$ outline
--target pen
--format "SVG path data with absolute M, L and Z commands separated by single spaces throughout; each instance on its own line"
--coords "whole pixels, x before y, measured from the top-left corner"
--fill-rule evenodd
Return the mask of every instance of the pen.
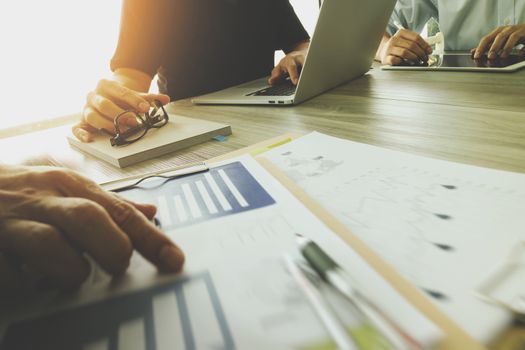
M 441 32 L 437 32 L 436 35 L 428 37 L 424 39 L 429 45 L 436 45 L 441 44 L 444 42 L 444 38 L 442 33 Z M 402 24 L 397 21 L 394 21 L 394 24 L 398 30 L 401 30 L 406 29 Z
M 320 277 L 353 304 L 375 327 L 379 329 L 384 337 L 393 345 L 397 348 L 406 348 L 407 344 L 412 349 L 422 349 L 421 344 L 402 329 L 370 300 L 363 294 L 359 292 L 356 288 L 349 284 L 342 268 L 316 243 L 300 234 L 295 234 L 301 253 L 312 268 Z
M 286 254 L 285 253 L 284 258 L 286 266 L 290 273 L 305 295 L 316 313 L 323 323 L 327 331 L 335 342 L 339 349 L 344 350 L 356 350 L 357 348 L 354 343 L 348 335 L 344 327 L 332 312 L 330 312 L 330 308 L 324 300 L 320 293 L 303 272 L 290 255 Z
M 398 30 L 401 30 L 406 29 L 402 24 L 397 21 L 394 21 L 394 24 Z

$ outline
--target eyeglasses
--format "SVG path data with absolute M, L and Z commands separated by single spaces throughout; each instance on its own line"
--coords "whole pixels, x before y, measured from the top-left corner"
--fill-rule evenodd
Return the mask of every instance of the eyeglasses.
M 143 138 L 150 129 L 155 128 L 160 128 L 166 125 L 169 121 L 169 117 L 160 101 L 155 100 L 151 105 L 151 109 L 147 112 L 141 115 L 133 111 L 124 111 L 115 118 L 114 123 L 116 134 L 114 135 L 106 130 L 102 129 L 102 131 L 112 136 L 110 139 L 111 146 L 122 146 L 131 144 Z
M 210 170 L 208 166 L 204 161 L 188 166 L 177 167 L 177 168 L 161 173 L 163 174 L 155 173 L 145 174 L 139 177 L 134 177 L 112 181 L 102 184 L 103 188 L 116 193 L 138 188 L 145 190 L 154 189 L 159 187 L 172 180 L 209 171 Z M 125 184 L 115 187 L 113 186 L 117 183 L 123 183 Z M 156 178 L 158 181 L 149 181 Z M 146 180 L 148 182 L 143 184 Z

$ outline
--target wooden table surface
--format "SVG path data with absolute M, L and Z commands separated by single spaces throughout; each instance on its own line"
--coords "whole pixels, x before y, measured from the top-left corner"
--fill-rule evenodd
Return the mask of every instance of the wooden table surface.
M 177 114 L 232 124 L 233 134 L 220 148 L 226 150 L 234 150 L 287 132 L 306 133 L 314 130 L 338 137 L 442 159 L 518 172 L 525 172 L 525 70 L 514 73 L 436 72 L 383 71 L 375 64 L 373 69 L 364 76 L 296 106 L 290 107 L 260 106 L 193 106 L 189 100 L 176 101 L 170 105 L 169 111 Z
M 141 174 L 163 161 L 174 159 L 176 164 L 211 158 L 287 133 L 302 134 L 315 131 L 356 141 L 431 157 L 505 170 L 525 173 L 525 70 L 514 73 L 482 73 L 383 71 L 375 64 L 373 69 L 362 77 L 296 106 L 290 107 L 260 106 L 193 106 L 189 100 L 176 101 L 168 106 L 169 111 L 176 114 L 231 124 L 233 133 L 226 142 L 211 141 L 176 153 L 143 163 L 131 172 Z M 0 162 L 8 153 L 19 153 L 20 147 L 34 140 L 35 136 L 27 134 L 17 141 L 5 139 L 6 143 L 0 149 Z M 51 129 L 41 133 L 38 144 L 43 147 L 49 142 L 54 150 L 68 148 L 63 136 L 56 137 Z M 507 342 L 496 349 L 513 349 L 522 346 L 525 336 L 523 329 L 512 328 L 509 332 L 517 332 L 515 336 L 502 338 Z M 52 122 L 43 123 L 43 128 L 73 121 L 72 117 L 65 117 Z M 30 126 L 19 133 L 40 128 Z M 8 131 L 0 131 L 0 138 L 6 137 Z

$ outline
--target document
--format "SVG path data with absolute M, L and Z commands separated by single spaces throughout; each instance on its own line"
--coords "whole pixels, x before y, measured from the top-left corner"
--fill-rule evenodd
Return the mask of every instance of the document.
M 159 206 L 159 218 L 166 232 L 185 251 L 187 259 L 182 275 L 160 275 L 138 255 L 134 255 L 128 274 L 118 280 L 112 280 L 98 269 L 94 269 L 89 279 L 78 293 L 69 296 L 53 294 L 35 301 L 28 300 L 22 308 L 18 304 L 12 311 L 1 316 L 15 318 L 4 337 L 4 342 L 22 350 L 36 344 L 49 344 L 49 348 L 116 349 L 310 349 L 326 344 L 330 337 L 286 268 L 282 254 L 297 252 L 296 233 L 300 233 L 318 242 L 355 280 L 376 304 L 400 324 L 408 324 L 415 337 L 423 343 L 431 343 L 440 338 L 440 330 L 407 302 L 354 251 L 307 209 L 251 157 L 242 157 L 214 165 L 210 171 L 173 180 L 163 184 L 148 181 L 144 188 L 121 193 L 130 198 L 152 203 Z
M 474 295 L 474 290 L 494 267 L 505 258 L 516 243 L 523 239 L 525 232 L 525 175 L 465 165 L 417 156 L 344 140 L 317 133 L 313 133 L 268 152 L 264 155 L 395 269 L 425 293 L 453 320 L 477 340 L 486 343 L 511 320 L 511 315 L 502 309 L 482 301 Z

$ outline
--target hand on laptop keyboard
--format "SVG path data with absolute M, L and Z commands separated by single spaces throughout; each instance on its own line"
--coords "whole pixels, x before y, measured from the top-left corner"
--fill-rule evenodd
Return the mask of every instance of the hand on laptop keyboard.
M 248 94 L 245 96 L 290 96 L 295 93 L 296 87 L 288 78 L 287 80 L 283 82 L 276 85 L 270 86 L 256 91 Z
M 297 85 L 299 78 L 301 68 L 304 64 L 309 45 L 309 40 L 298 44 L 282 59 L 280 61 L 272 71 L 271 76 L 268 82 L 270 85 L 274 85 L 284 78 L 288 75 L 293 85 Z

